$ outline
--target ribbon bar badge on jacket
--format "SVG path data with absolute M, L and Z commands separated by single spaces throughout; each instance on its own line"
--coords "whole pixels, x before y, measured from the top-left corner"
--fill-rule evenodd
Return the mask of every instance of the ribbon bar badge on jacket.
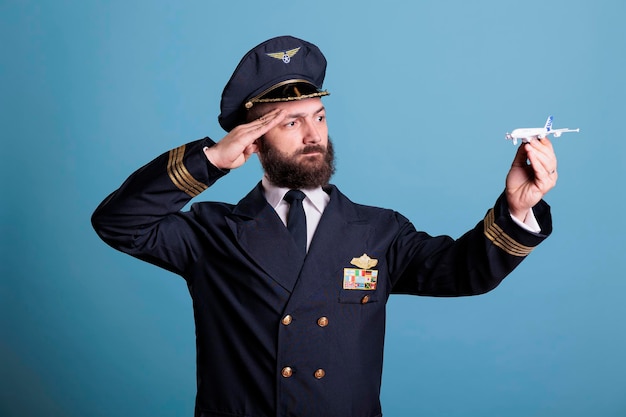
M 378 270 L 370 269 L 377 265 L 378 260 L 370 258 L 367 254 L 363 254 L 361 257 L 352 259 L 350 263 L 358 268 L 344 268 L 343 289 L 352 290 L 375 290 L 377 284 Z

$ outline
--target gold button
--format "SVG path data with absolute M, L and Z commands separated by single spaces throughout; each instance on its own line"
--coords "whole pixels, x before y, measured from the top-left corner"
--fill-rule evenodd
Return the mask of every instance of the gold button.
M 325 372 L 324 370 L 320 368 L 321 369 L 316 370 L 314 374 L 315 378 L 317 379 L 321 379 L 325 376 Z
M 361 300 L 361 303 L 364 304 L 368 303 L 369 299 L 370 299 L 369 295 L 365 295 Z
M 286 326 L 290 324 L 291 324 L 292 320 L 292 316 L 291 315 L 287 315 L 285 316 L 284 316 L 282 320 L 281 319 L 282 324 Z
M 328 325 L 329 321 L 327 317 L 322 317 L 318 319 L 317 324 L 321 327 L 326 327 Z
M 285 367 L 281 370 L 281 374 L 284 378 L 288 378 L 292 376 L 293 374 L 293 369 L 290 367 Z

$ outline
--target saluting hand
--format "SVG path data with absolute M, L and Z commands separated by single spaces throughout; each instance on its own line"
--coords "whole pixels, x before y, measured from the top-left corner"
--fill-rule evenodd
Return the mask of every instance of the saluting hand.
M 251 122 L 237 126 L 233 129 L 223 138 L 213 146 L 205 149 L 205 154 L 209 161 L 215 166 L 221 169 L 233 169 L 242 166 L 252 154 L 258 152 L 258 147 L 256 140 L 262 136 L 283 120 L 285 116 L 280 109 L 275 109 Z
M 506 179 L 506 196 L 511 214 L 520 220 L 524 221 L 531 208 L 537 204 L 549 190 L 555 186 L 557 179 L 557 161 L 552 144 L 548 139 L 544 138 L 539 140 L 535 139 L 521 145 L 518 150 Z

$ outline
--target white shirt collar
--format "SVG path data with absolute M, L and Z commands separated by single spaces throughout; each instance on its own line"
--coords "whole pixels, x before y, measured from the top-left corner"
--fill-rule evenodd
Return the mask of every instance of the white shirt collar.
M 269 204 L 276 210 L 281 203 L 288 204 L 282 199 L 289 190 L 288 188 L 279 187 L 271 183 L 269 179 L 265 176 L 263 176 L 262 181 L 265 197 Z M 300 190 L 304 193 L 311 204 L 321 215 L 330 201 L 330 197 L 320 186 L 315 188 L 304 188 Z

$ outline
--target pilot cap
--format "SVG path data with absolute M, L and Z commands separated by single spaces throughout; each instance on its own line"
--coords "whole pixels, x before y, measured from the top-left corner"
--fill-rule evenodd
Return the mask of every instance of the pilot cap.
M 284 102 L 328 95 L 328 91 L 322 91 L 322 87 L 327 63 L 325 58 L 318 47 L 306 41 L 290 36 L 281 36 L 266 41 L 253 48 L 242 58 L 224 89 L 222 95 L 218 120 L 220 124 L 225 130 L 229 131 L 246 120 L 246 111 L 253 107 L 256 103 L 273 102 Z

